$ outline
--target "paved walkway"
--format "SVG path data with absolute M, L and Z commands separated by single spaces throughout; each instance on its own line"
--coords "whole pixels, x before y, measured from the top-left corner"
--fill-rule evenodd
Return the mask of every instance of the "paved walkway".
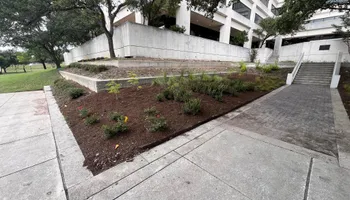
M 22 199 L 65 199 L 65 195 L 62 183 L 62 180 L 56 155 L 56 150 L 51 127 L 45 95 L 41 90 L 37 92 L 29 92 L 0 94 L 0 175 L 0 199 L 5 200 L 13 199 L 17 200 Z
M 13 127 L 0 132 L 0 158 L 9 162 L 0 164 L 0 195 L 6 199 L 64 199 L 63 185 L 66 189 L 70 200 L 95 199 L 143 199 L 147 200 L 160 199 L 248 199 L 319 200 L 323 199 L 350 200 L 350 170 L 340 167 L 337 157 L 336 141 L 339 125 L 335 120 L 339 115 L 333 114 L 334 100 L 329 88 L 290 86 L 276 91 L 238 110 L 203 125 L 135 157 L 134 161 L 120 164 L 96 176 L 92 176 L 82 165 L 83 161 L 81 152 L 55 104 L 50 91 L 46 92 L 52 124 L 60 162 L 59 171 L 52 134 L 48 134 L 49 126 L 42 121 L 21 124 L 25 128 Z M 42 92 L 25 94 L 25 100 L 33 103 L 33 109 L 23 113 L 11 121 L 10 116 L 22 112 L 21 104 L 17 105 L 14 100 L 26 93 L 0 95 L 1 102 L 12 98 L 0 107 L 0 118 L 10 122 L 4 127 L 19 123 L 18 119 L 27 119 L 30 112 L 32 117 L 40 117 L 49 122 L 46 107 L 31 100 L 30 94 L 44 101 Z M 25 137 L 21 134 L 10 135 L 6 132 L 17 133 L 16 129 L 25 134 L 31 134 Z M 48 139 L 40 142 L 39 138 L 46 135 Z M 30 127 L 38 132 L 42 134 L 32 134 Z M 40 124 L 43 129 L 34 128 L 35 124 Z M 59 172 L 63 173 L 63 184 Z M 345 130 L 342 134 L 350 133 Z M 34 156 L 40 153 L 40 157 Z

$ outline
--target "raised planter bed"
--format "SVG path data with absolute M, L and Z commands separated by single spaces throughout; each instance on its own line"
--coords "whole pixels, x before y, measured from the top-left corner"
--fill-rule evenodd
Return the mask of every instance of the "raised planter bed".
M 110 94 L 105 91 L 98 93 L 87 93 L 83 96 L 75 100 L 68 100 L 62 96 L 57 92 L 56 98 L 59 104 L 61 111 L 65 117 L 82 151 L 85 158 L 84 164 L 95 175 L 119 163 L 130 160 L 135 156 L 154 146 L 166 141 L 211 120 L 223 115 L 236 109 L 268 93 L 270 91 L 253 91 L 240 93 L 238 96 L 232 96 L 224 95 L 221 102 L 216 100 L 212 97 L 205 94 L 193 93 L 193 97 L 201 99 L 201 112 L 197 115 L 188 115 L 183 113 L 183 103 L 172 100 L 167 100 L 163 102 L 159 102 L 155 96 L 165 89 L 160 86 L 143 85 L 142 89 L 137 90 L 137 87 L 122 88 L 117 100 L 115 94 Z M 111 112 L 118 112 L 123 114 L 128 117 L 128 131 L 117 135 L 111 139 L 106 139 L 101 126 L 106 125 L 111 126 L 116 123 L 110 119 Z M 146 124 L 144 109 L 155 107 L 159 112 L 159 114 L 166 119 L 169 128 L 164 131 L 150 132 Z M 99 123 L 92 125 L 86 125 L 84 120 L 79 114 L 79 110 L 84 108 L 99 118 Z M 233 78 L 251 82 L 256 81 L 256 75 L 238 75 Z

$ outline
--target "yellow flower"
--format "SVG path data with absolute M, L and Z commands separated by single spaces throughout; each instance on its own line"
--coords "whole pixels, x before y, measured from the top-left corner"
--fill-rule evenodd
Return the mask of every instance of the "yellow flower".
M 125 116 L 124 122 L 127 123 L 128 119 L 128 118 L 129 117 Z

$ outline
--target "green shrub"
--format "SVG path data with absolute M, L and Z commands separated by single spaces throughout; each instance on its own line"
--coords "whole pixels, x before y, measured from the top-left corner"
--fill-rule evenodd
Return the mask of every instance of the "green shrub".
M 156 109 L 157 108 L 153 106 L 153 107 L 148 108 L 144 109 L 144 113 L 148 116 L 154 116 L 158 114 L 160 112 Z
M 89 116 L 90 114 L 90 112 L 85 108 L 83 108 L 79 110 L 79 115 L 81 118 L 85 118 Z
M 109 70 L 108 69 L 108 67 L 103 65 L 93 65 L 85 64 L 73 63 L 69 65 L 66 67 L 71 68 L 76 68 L 80 69 L 94 73 L 99 73 L 105 71 Z
M 159 93 L 159 95 L 158 93 L 156 97 L 158 101 L 162 102 L 166 99 L 164 95 L 164 93 Z
M 180 33 L 184 33 L 186 30 L 187 29 L 183 26 L 173 25 L 169 27 L 169 31 L 170 30 Z
M 247 72 L 247 68 L 246 63 L 242 62 L 238 63 L 240 64 L 240 72 L 243 73 Z
M 344 84 L 344 88 L 347 93 L 350 94 L 350 84 Z
M 116 96 L 117 101 L 118 99 L 118 95 L 120 92 L 121 84 L 117 84 L 116 82 L 112 81 L 111 81 L 105 85 L 108 87 L 108 92 L 112 94 L 115 94 Z
M 152 132 L 164 131 L 168 129 L 168 127 L 166 119 L 164 117 L 156 116 L 150 116 L 146 117 L 146 119 L 149 123 L 149 131 Z
M 250 62 L 254 62 L 258 54 L 258 53 L 257 49 L 251 49 L 250 54 Z
M 85 119 L 84 121 L 86 125 L 91 125 L 95 124 L 99 122 L 99 118 L 94 115 L 93 115 L 91 116 L 90 116 L 86 118 Z
M 195 115 L 199 113 L 201 109 L 201 100 L 197 98 L 196 99 L 192 98 L 194 99 L 191 99 L 186 102 L 185 103 L 183 109 L 184 113 L 189 114 Z
M 134 86 L 138 86 L 139 84 L 139 79 L 137 78 L 137 74 L 133 72 L 128 72 L 128 77 L 130 78 L 127 82 L 132 85 Z M 139 86 L 138 89 L 141 89 L 141 86 Z
M 69 88 L 68 91 L 68 93 L 71 98 L 72 99 L 76 99 L 84 95 L 84 90 L 80 88 Z
M 117 121 L 119 122 L 115 122 L 117 123 L 111 126 L 105 125 L 102 126 L 102 128 L 103 130 L 106 138 L 108 139 L 112 138 L 120 133 L 126 132 L 128 129 L 128 127 L 124 121 Z
M 258 77 L 256 80 L 256 90 L 261 91 L 270 91 L 278 88 L 284 85 L 285 83 L 284 81 L 276 77 L 261 77 L 263 78 Z
M 109 120 L 118 121 L 124 121 L 125 120 L 125 116 L 122 114 L 118 112 L 114 112 L 112 113 L 111 113 L 109 117 L 111 119 Z
M 68 81 L 62 78 L 58 78 L 60 79 L 56 79 L 54 82 L 54 87 L 59 89 L 64 90 L 68 88 L 74 87 L 75 86 Z
M 265 73 L 271 73 L 273 71 L 278 71 L 280 69 L 278 65 L 277 64 L 276 62 L 275 64 L 263 65 L 264 66 L 257 65 L 256 68 L 257 70 L 262 71 Z

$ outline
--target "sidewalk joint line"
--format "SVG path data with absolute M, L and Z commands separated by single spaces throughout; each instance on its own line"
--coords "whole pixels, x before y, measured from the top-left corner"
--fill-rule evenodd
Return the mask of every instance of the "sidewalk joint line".
M 310 161 L 309 168 L 307 176 L 306 185 L 305 184 L 304 198 L 302 199 L 306 200 L 308 199 L 309 187 L 310 185 L 311 173 L 313 165 L 313 158 L 311 158 Z
M 44 133 L 28 137 L 20 139 L 7 142 L 3 143 L 0 143 L 0 147 L 2 145 L 5 145 L 17 142 L 24 140 L 31 139 L 33 138 L 42 136 L 51 133 L 49 132 L 45 133 Z

